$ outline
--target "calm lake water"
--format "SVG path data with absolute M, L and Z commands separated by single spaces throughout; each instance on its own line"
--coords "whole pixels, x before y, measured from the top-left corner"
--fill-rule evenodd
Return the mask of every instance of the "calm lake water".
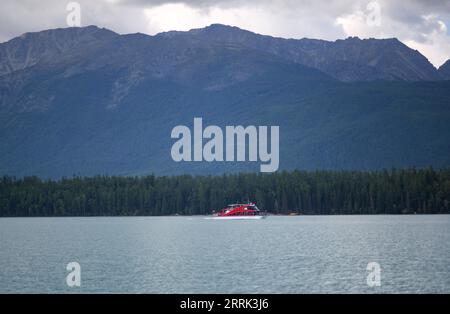
M 224 221 L 206 220 L 202 217 L 122 217 L 90 218 L 0 218 L 0 292 L 113 292 L 146 293 L 315 293 L 340 292 L 344 293 L 367 292 L 371 293 L 394 292 L 450 292 L 450 215 L 422 216 L 321 216 L 271 217 L 258 221 Z M 74 260 L 81 265 L 81 287 L 69 288 L 66 284 L 66 265 Z M 366 279 L 369 273 L 366 269 L 368 262 L 378 262 L 381 267 L 381 287 L 368 287 Z

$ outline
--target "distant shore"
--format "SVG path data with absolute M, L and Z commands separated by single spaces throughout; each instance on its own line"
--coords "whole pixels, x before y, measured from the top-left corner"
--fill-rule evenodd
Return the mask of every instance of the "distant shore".
M 215 176 L 195 176 L 187 175 L 167 177 L 150 176 L 134 177 L 105 176 L 65 178 L 58 180 L 45 180 L 35 177 L 16 178 L 5 176 L 0 178 L 0 217 L 51 217 L 132 216 L 206 215 L 223 208 L 228 204 L 248 200 L 255 202 L 260 209 L 272 215 L 337 215 L 412 214 L 450 214 L 450 169 L 439 169 L 427 168 L 421 169 L 409 168 L 365 172 L 361 171 L 283 171 L 270 174 L 252 173 L 244 173 Z

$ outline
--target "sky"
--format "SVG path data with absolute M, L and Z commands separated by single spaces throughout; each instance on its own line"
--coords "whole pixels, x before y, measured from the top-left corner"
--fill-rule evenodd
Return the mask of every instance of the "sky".
M 353 35 L 362 38 L 397 38 L 410 47 L 419 51 L 438 67 L 450 58 L 450 0 L 293 0 L 188 0 L 184 1 L 150 0 L 80 0 L 76 1 L 54 0 L 2 0 L 0 14 L 0 43 L 25 33 L 53 28 L 77 25 L 81 26 L 94 25 L 107 28 L 121 34 L 138 32 L 153 35 L 160 32 L 172 30 L 186 30 L 203 27 L 216 23 L 237 26 L 257 33 L 287 38 L 315 38 L 329 40 L 343 39 Z

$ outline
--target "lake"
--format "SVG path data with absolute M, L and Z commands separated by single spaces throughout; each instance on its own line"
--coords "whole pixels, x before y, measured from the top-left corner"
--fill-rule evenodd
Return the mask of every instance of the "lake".
M 409 216 L 271 216 L 264 220 L 244 221 L 227 221 L 207 220 L 201 217 L 120 217 L 64 218 L 0 218 L 0 292 L 41 293 L 60 292 L 64 293 L 91 292 L 162 293 L 321 293 L 450 292 L 450 215 L 417 215 Z M 81 287 L 67 287 L 66 276 L 71 272 L 65 269 L 69 262 L 78 262 L 81 268 Z M 372 270 L 365 269 L 371 261 L 380 265 L 380 285 L 371 287 L 366 281 Z

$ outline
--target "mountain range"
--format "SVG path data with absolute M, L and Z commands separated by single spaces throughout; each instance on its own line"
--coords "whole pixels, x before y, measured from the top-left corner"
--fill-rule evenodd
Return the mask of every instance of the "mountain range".
M 170 138 L 171 129 L 178 124 L 191 125 L 194 117 L 202 117 L 205 123 L 219 125 L 280 125 L 280 169 L 373 169 L 414 166 L 450 166 L 450 60 L 437 69 L 419 52 L 411 49 L 396 39 L 361 39 L 353 37 L 333 42 L 313 39 L 286 39 L 260 35 L 236 27 L 214 24 L 207 27 L 184 32 L 172 31 L 151 36 L 139 33 L 123 35 L 96 26 L 56 29 L 24 34 L 0 45 L 0 174 L 51 177 L 104 174 L 133 175 L 152 173 L 164 175 L 185 173 L 206 174 L 236 171 L 256 171 L 259 166 L 253 163 L 176 163 L 171 159 L 170 150 L 174 140 Z

